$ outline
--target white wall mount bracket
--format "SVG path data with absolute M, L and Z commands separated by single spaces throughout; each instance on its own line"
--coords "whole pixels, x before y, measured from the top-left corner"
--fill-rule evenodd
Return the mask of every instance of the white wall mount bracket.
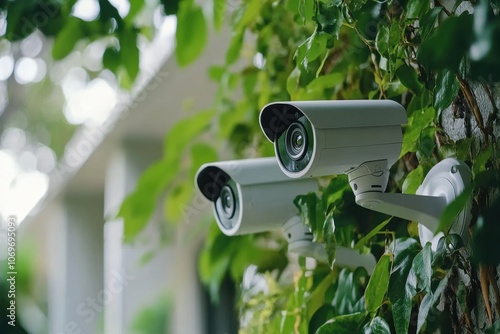
M 462 161 L 452 158 L 447 158 L 435 165 L 429 172 L 415 194 L 384 193 L 388 178 L 389 171 L 385 160 L 367 162 L 352 170 L 347 172 L 350 184 L 356 196 L 356 203 L 366 208 L 394 216 L 417 222 L 421 244 L 424 245 L 430 241 L 435 249 L 442 234 L 434 235 L 440 221 L 440 217 L 447 205 L 451 203 L 464 189 L 471 181 L 471 172 L 468 166 Z M 450 231 L 460 235 L 465 242 L 468 238 L 467 229 L 470 218 L 470 202 L 456 218 Z
M 313 258 L 320 262 L 327 263 L 328 261 L 327 254 L 324 245 L 313 241 L 313 235 L 309 228 L 305 226 L 299 216 L 294 216 L 283 225 L 283 234 L 288 243 L 288 251 L 307 257 Z M 362 254 L 351 248 L 340 246 L 336 246 L 336 256 L 335 265 L 352 269 L 359 267 L 364 267 L 370 275 L 371 274 L 376 264 L 376 258 L 371 254 Z

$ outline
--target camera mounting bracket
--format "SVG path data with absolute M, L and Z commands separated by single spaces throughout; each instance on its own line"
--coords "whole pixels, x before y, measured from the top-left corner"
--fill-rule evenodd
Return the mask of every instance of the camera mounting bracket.
M 464 189 L 471 181 L 471 173 L 469 167 L 463 162 L 453 158 L 447 158 L 435 165 L 429 172 L 415 194 L 383 193 L 381 189 L 385 189 L 387 182 L 384 177 L 388 178 L 389 171 L 383 160 L 364 163 L 351 171 L 347 172 L 350 184 L 356 196 L 356 203 L 366 208 L 420 223 L 418 228 L 421 244 L 424 245 L 431 240 L 434 250 L 442 234 L 434 235 L 439 223 L 440 217 L 447 205 L 451 203 Z M 460 235 L 465 242 L 468 238 L 467 227 L 470 217 L 470 202 L 456 218 L 450 231 Z M 382 184 L 381 188 L 372 188 L 374 184 Z
M 324 245 L 313 241 L 313 235 L 311 231 L 307 226 L 303 224 L 302 219 L 298 216 L 294 216 L 287 221 L 283 226 L 283 234 L 288 243 L 288 251 L 299 255 L 316 259 L 319 262 L 327 263 L 328 259 Z M 376 264 L 376 258 L 371 254 L 362 254 L 353 249 L 341 246 L 336 246 L 336 254 L 335 265 L 352 269 L 359 267 L 364 267 L 370 275 L 371 274 Z

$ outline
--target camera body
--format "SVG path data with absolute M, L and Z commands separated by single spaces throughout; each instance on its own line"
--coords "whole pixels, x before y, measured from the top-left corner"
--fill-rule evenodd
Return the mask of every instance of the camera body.
M 290 218 L 296 214 L 297 209 L 292 202 L 297 195 L 318 191 L 317 181 L 313 179 L 289 179 L 281 170 L 275 157 L 267 158 L 248 159 L 219 162 L 205 164 L 199 168 L 195 178 L 198 187 L 203 196 L 213 202 L 213 211 L 218 225 L 222 232 L 228 236 L 263 232 L 281 228 Z
M 275 151 L 279 166 L 285 175 L 291 178 L 314 177 L 346 173 L 366 161 L 381 160 L 386 159 L 389 167 L 398 160 L 402 144 L 402 134 L 401 125 L 407 122 L 406 110 L 399 103 L 389 100 L 340 100 L 338 101 L 323 101 L 277 102 L 266 105 L 261 111 L 259 120 L 262 129 L 267 138 L 274 143 Z

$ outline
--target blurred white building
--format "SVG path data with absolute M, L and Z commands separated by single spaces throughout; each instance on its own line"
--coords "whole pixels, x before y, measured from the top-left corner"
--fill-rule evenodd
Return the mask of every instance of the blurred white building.
M 126 195 L 134 189 L 137 179 L 146 168 L 161 156 L 164 137 L 172 125 L 190 113 L 183 111 L 187 100 L 193 113 L 212 104 L 216 86 L 208 78 L 207 70 L 210 65 L 220 64 L 224 58 L 229 34 L 219 33 L 210 37 L 208 46 L 197 62 L 186 68 L 179 68 L 173 56 L 169 56 L 152 76 L 147 77 L 132 101 L 120 106 L 121 111 L 94 129 L 81 128 L 66 148 L 66 155 L 51 176 L 47 194 L 36 210 L 20 225 L 20 242 L 35 242 L 38 250 L 36 262 L 40 264 L 35 277 L 46 294 L 48 319 L 37 318 L 36 313 L 20 315 L 28 330 L 33 333 L 47 332 L 51 334 L 96 333 L 117 334 L 142 332 L 134 331 L 134 323 L 143 310 L 156 304 L 165 296 L 170 300 L 169 322 L 162 333 L 202 334 L 207 333 L 236 333 L 236 320 L 233 308 L 234 293 L 229 285 L 221 291 L 221 301 L 218 307 L 212 307 L 206 292 L 199 282 L 197 272 L 197 258 L 203 237 L 192 238 L 186 237 L 185 226 L 180 226 L 168 245 L 160 244 L 158 229 L 161 223 L 161 213 L 156 214 L 134 244 L 123 244 L 123 221 L 112 219 Z M 157 251 L 152 259 L 143 265 L 141 259 L 151 251 Z

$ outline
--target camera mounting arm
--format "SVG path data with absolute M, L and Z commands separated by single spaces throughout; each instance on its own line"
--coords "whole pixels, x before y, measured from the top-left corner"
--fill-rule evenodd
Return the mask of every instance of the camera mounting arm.
M 389 172 L 386 160 L 365 162 L 356 168 L 347 172 L 350 185 L 356 197 L 355 199 L 357 204 L 366 208 L 419 223 L 419 232 L 422 245 L 433 240 L 441 215 L 446 207 L 450 203 L 464 190 L 465 186 L 471 182 L 471 173 L 469 167 L 463 162 L 456 159 L 449 158 L 440 162 L 431 169 L 415 194 L 384 193 L 388 180 Z M 466 239 L 466 227 L 469 217 L 468 208 L 464 208 L 457 218 L 452 228 L 453 232 L 459 234 Z
M 313 241 L 313 235 L 309 228 L 305 226 L 299 216 L 294 216 L 283 225 L 283 232 L 284 236 L 288 242 L 288 250 L 299 255 L 313 258 L 320 262 L 327 263 L 328 261 L 327 254 L 324 245 Z M 335 265 L 352 269 L 359 267 L 365 268 L 369 274 L 371 274 L 376 264 L 375 257 L 371 254 L 362 254 L 355 250 L 347 247 L 337 246 L 336 249 L 336 256 Z

